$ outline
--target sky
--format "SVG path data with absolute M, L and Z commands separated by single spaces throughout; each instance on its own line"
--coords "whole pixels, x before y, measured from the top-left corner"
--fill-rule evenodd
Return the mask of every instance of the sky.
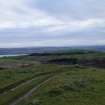
M 96 45 L 105 45 L 105 0 L 0 0 L 0 48 L 21 47 L 34 47 L 45 46 L 45 47 L 52 46 L 75 46 Z

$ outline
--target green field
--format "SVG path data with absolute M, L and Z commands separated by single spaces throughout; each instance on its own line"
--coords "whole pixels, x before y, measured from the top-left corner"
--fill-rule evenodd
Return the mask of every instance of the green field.
M 80 52 L 64 53 L 60 52 L 62 53 L 50 54 L 44 54 L 27 56 L 11 57 L 6 57 L 0 58 L 0 105 L 105 105 L 105 67 L 103 66 L 105 63 L 104 61 L 105 57 L 105 53 L 99 52 L 88 52 L 82 53 Z M 85 62 L 89 60 L 91 62 L 92 59 L 92 64 L 85 65 L 77 64 L 71 64 L 70 62 L 71 58 L 74 59 L 74 58 L 78 60 L 84 60 L 85 58 Z M 69 63 L 65 64 L 65 62 L 61 63 L 55 62 L 52 63 L 48 61 L 55 60 L 62 60 L 66 59 L 68 61 L 69 58 Z

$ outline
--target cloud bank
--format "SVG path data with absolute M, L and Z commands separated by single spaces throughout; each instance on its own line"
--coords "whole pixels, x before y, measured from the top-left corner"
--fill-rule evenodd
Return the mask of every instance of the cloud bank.
M 54 1 L 46 0 L 0 0 L 0 47 L 16 47 L 47 46 L 61 46 L 92 45 L 101 45 L 105 44 L 105 0 L 98 1 L 96 0 L 80 0 L 76 1 L 72 0 L 52 0 Z

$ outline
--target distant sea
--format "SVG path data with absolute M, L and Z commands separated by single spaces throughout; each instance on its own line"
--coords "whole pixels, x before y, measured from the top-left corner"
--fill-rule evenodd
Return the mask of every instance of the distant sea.
M 69 51 L 73 49 L 77 49 L 86 50 L 86 49 L 90 50 L 101 51 L 105 51 L 105 46 L 76 46 L 74 47 L 37 47 L 23 48 L 0 48 L 0 57 L 9 56 L 13 56 L 24 55 L 34 53 L 48 53 L 58 51 L 69 50 Z

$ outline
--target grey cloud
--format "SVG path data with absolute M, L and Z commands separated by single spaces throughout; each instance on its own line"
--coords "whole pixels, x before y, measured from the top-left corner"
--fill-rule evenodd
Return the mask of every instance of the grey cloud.
M 81 19 L 96 18 L 105 18 L 105 0 L 75 0 L 77 1 L 73 0 L 51 0 L 53 1 L 47 0 L 37 0 L 37 5 L 35 5 L 36 6 L 40 9 L 45 11 L 51 15 L 55 15 L 53 16 L 69 19 Z M 33 4 L 34 0 L 32 3 L 34 9 L 34 4 L 34 2 Z

